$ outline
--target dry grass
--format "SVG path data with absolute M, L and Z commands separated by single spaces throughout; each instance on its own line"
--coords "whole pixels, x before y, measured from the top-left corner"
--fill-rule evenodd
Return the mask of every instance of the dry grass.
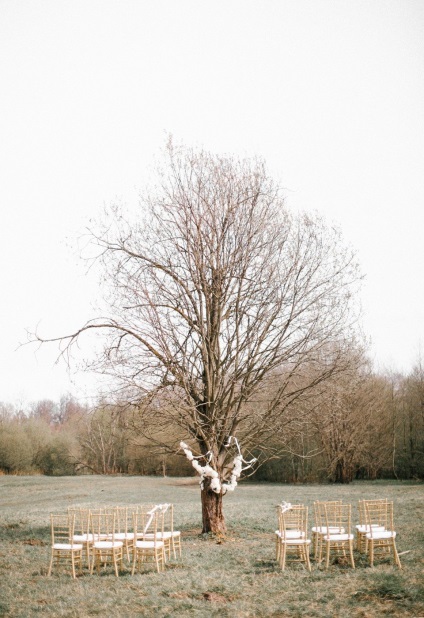
M 371 618 L 381 616 L 424 616 L 424 535 L 422 524 L 424 509 L 424 485 L 403 483 L 355 483 L 349 486 L 301 486 L 244 484 L 225 498 L 225 511 L 229 534 L 224 543 L 200 534 L 200 501 L 198 484 L 190 479 L 171 479 L 136 477 L 66 477 L 62 478 L 2 476 L 0 480 L 0 616 L 19 618 L 38 616 L 87 618 L 94 616 L 127 618 L 147 616 L 170 617 L 178 616 L 247 618 L 256 617 L 354 617 Z M 46 577 L 49 554 L 49 512 L 62 512 L 70 505 L 90 506 L 174 501 L 177 525 L 183 532 L 183 560 L 169 565 L 163 574 L 147 571 L 132 577 L 127 569 L 116 579 L 111 571 L 91 576 L 86 572 L 75 581 L 66 573 L 54 573 L 50 579 Z M 341 499 L 353 503 L 355 516 L 358 498 L 387 497 L 394 500 L 399 549 L 403 567 L 400 572 L 389 562 L 379 562 L 373 570 L 369 568 L 366 559 L 355 553 L 357 567 L 354 571 L 344 564 L 333 564 L 328 572 L 314 565 L 311 575 L 299 564 L 281 573 L 274 560 L 275 505 L 282 500 L 312 504 L 315 499 Z

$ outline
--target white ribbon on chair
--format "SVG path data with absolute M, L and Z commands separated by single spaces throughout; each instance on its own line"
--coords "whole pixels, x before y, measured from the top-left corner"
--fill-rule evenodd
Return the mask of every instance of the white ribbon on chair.
M 155 513 L 160 510 L 163 514 L 169 509 L 170 505 L 169 503 L 164 503 L 166 504 L 159 504 L 154 506 L 151 510 L 147 512 L 147 515 L 149 515 L 149 517 L 143 531 L 144 536 L 145 535 L 151 524 Z
M 292 509 L 292 504 L 284 501 L 283 500 L 280 506 L 282 510 L 282 512 L 285 512 Z

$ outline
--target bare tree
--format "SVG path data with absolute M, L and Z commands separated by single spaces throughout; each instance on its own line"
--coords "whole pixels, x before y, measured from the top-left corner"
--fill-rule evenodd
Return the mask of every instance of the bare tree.
M 218 473 L 221 489 L 211 488 L 211 478 L 206 477 L 201 492 L 204 532 L 225 532 L 222 504 L 222 484 L 231 477 L 236 453 L 228 436 L 237 436 L 244 452 L 263 448 L 283 423 L 284 411 L 310 389 L 344 368 L 343 359 L 352 336 L 356 316 L 352 299 L 360 277 L 353 252 L 344 246 L 338 230 L 327 226 L 317 215 L 293 215 L 287 210 L 280 190 L 268 175 L 261 160 L 239 160 L 176 147 L 170 142 L 157 185 L 143 197 L 135 220 L 118 207 L 111 207 L 99 229 L 91 232 L 91 239 L 98 248 L 108 294 L 108 317 L 91 320 L 69 336 L 59 338 L 67 353 L 86 331 L 104 331 L 105 339 L 104 353 L 98 358 L 97 369 L 120 380 L 127 400 L 139 406 L 156 425 L 180 427 L 182 439 Z
M 404 478 L 424 478 L 424 472 L 424 363 L 420 352 L 412 371 L 400 383 L 397 395 L 398 401 L 397 425 L 399 449 L 397 460 L 400 474 Z
M 73 456 L 73 462 L 79 470 L 86 469 L 98 474 L 114 474 L 128 471 L 128 461 L 126 452 L 130 441 L 129 432 L 125 425 L 125 421 L 112 407 L 105 405 L 100 405 L 90 412 L 87 412 L 83 420 L 84 426 L 80 429 L 77 439 L 80 446 L 78 456 Z
M 375 479 L 380 472 L 390 466 L 391 450 L 391 426 L 390 389 L 387 380 L 373 374 L 366 359 L 359 354 L 356 360 L 352 359 L 352 365 L 349 371 L 328 381 L 324 392 L 316 398 L 315 405 L 311 413 L 311 418 L 316 427 L 317 435 L 322 447 L 329 480 L 339 483 L 350 483 L 354 478 L 356 473 L 361 472 L 369 478 Z

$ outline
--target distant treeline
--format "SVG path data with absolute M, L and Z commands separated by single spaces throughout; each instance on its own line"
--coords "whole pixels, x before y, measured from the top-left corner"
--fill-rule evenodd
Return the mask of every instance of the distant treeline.
M 356 380 L 342 378 L 333 381 L 311 398 L 285 412 L 280 436 L 276 435 L 273 444 L 267 444 L 268 459 L 258 451 L 261 463 L 251 478 L 256 481 L 281 482 L 349 482 L 355 479 L 397 478 L 402 479 L 424 479 L 424 370 L 420 362 L 409 375 L 378 375 L 372 372 L 358 375 Z M 194 474 L 193 468 L 184 456 L 177 453 L 179 437 L 177 428 L 157 428 L 156 439 L 149 439 L 134 419 L 137 413 L 127 408 L 105 403 L 91 407 L 80 404 L 73 396 L 63 396 L 59 402 L 44 400 L 35 402 L 24 409 L 5 403 L 0 403 L 0 471 L 7 474 L 73 475 L 78 474 L 124 474 L 186 476 Z

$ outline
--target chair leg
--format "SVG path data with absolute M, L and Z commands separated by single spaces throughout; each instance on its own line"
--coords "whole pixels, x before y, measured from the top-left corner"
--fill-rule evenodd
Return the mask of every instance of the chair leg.
M 327 569 L 329 568 L 330 550 L 330 542 L 326 542 L 326 561 L 325 568 Z
M 54 554 L 52 553 L 50 562 L 48 571 L 47 576 L 51 576 L 52 570 L 54 559 Z
M 118 562 L 118 557 L 115 550 L 112 550 L 113 563 L 114 567 L 115 575 L 117 578 L 119 575 L 118 571 L 118 567 L 117 560 Z
M 370 566 L 373 567 L 374 555 L 374 542 L 371 540 L 369 540 L 368 549 L 369 547 L 369 552 Z
M 88 540 L 85 544 L 85 549 L 87 565 L 89 570 L 90 570 L 91 565 L 90 564 L 90 546 Z
M 311 567 L 309 551 L 309 547 L 307 544 L 304 548 L 305 556 L 307 567 L 309 572 L 311 572 Z
M 398 567 L 400 569 L 402 568 L 399 556 L 397 550 L 395 541 L 393 538 L 393 551 L 395 563 Z
M 134 575 L 137 561 L 138 556 L 137 555 L 137 551 L 134 547 L 133 554 L 133 562 L 132 566 L 131 575 Z
M 353 552 L 353 541 L 349 541 L 349 551 L 351 562 L 352 568 L 355 569 L 355 566 Z
M 285 570 L 286 554 L 286 547 L 285 543 L 283 543 L 281 544 L 280 553 L 280 565 L 282 570 Z
M 323 538 L 319 536 L 317 542 L 317 550 L 318 554 L 317 563 L 319 564 L 321 563 L 323 559 L 322 557 L 323 543 L 324 543 Z
M 75 555 L 73 551 L 71 553 L 71 559 L 72 571 L 72 575 L 73 579 L 76 579 L 75 566 Z
M 281 544 L 281 540 L 279 536 L 277 534 L 276 536 L 276 561 L 279 562 L 280 558 Z

